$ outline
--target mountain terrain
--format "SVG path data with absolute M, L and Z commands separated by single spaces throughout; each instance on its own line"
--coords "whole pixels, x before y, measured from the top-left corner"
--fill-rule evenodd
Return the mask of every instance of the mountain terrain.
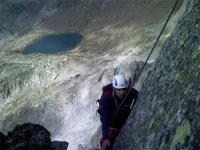
M 139 73 L 163 26 L 176 0 L 143 0 L 139 1 L 129 0 L 53 0 L 49 1 L 21 0 L 0 0 L 0 7 L 0 86 L 0 130 L 5 134 L 13 129 L 16 125 L 28 122 L 40 124 L 50 131 L 52 139 L 69 142 L 68 150 L 92 149 L 99 148 L 99 140 L 101 136 L 101 125 L 96 110 L 96 100 L 100 97 L 102 86 L 111 82 L 113 75 L 117 73 L 124 73 L 127 79 L 136 77 L 133 81 L 133 86 L 140 91 L 140 96 L 116 142 L 114 149 L 194 149 L 198 149 L 199 137 L 199 61 L 199 1 L 179 0 L 177 5 L 155 49 L 141 74 Z M 47 35 L 63 33 L 80 33 L 83 37 L 81 43 L 75 48 L 69 51 L 53 54 L 45 54 L 35 53 L 28 55 L 23 54 L 24 48 L 33 42 Z

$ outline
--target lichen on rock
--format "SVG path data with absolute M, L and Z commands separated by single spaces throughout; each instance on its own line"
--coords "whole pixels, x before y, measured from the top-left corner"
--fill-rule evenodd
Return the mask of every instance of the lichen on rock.
M 172 34 L 164 44 L 161 52 L 155 63 L 154 69 L 147 78 L 140 92 L 139 100 L 138 100 L 131 113 L 114 146 L 115 150 L 121 149 L 125 150 L 134 149 L 161 149 L 165 150 L 186 149 L 192 150 L 200 149 L 200 139 L 199 135 L 200 131 L 200 98 L 199 94 L 200 88 L 200 53 L 199 49 L 200 41 L 200 32 L 199 28 L 200 16 L 200 4 L 199 0 L 194 0 L 192 1 L 186 0 L 184 4 L 186 9 L 181 19 L 178 23 Z

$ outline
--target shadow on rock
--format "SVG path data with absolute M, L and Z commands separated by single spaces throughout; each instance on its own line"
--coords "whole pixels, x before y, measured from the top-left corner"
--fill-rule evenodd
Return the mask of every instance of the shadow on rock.
M 62 141 L 51 141 L 50 134 L 50 132 L 42 126 L 37 124 L 28 123 L 24 123 L 26 124 L 18 125 L 10 132 L 8 132 L 7 136 L 0 132 L 0 150 L 67 150 L 68 144 L 68 142 Z

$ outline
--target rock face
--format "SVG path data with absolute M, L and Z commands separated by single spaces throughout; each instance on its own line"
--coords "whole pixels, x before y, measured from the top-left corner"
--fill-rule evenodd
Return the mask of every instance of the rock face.
M 42 126 L 37 124 L 25 123 L 26 124 L 18 125 L 13 129 L 14 130 L 10 132 L 9 131 L 7 136 L 0 132 L 0 149 L 3 150 L 20 150 L 24 149 L 29 150 L 66 150 L 68 146 L 68 144 L 67 142 L 63 142 L 53 141 L 52 143 L 50 136 L 50 132 L 47 130 Z
M 200 0 L 188 1 L 185 1 L 186 7 L 184 15 L 177 25 L 170 37 L 163 46 L 161 54 L 155 63 L 155 67 L 150 73 L 141 90 L 138 102 L 136 103 L 126 124 L 122 130 L 115 144 L 113 149 L 129 150 L 134 149 L 138 150 L 151 149 L 162 149 L 166 150 L 183 149 L 195 150 L 200 149 L 200 70 Z

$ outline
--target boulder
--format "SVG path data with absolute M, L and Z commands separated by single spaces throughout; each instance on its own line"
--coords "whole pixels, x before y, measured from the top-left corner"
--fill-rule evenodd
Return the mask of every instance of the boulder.
M 25 123 L 21 125 L 17 125 L 11 132 L 8 132 L 7 136 L 0 132 L 0 149 L 5 150 L 66 150 L 68 146 L 68 143 L 66 142 L 52 141 L 50 137 L 50 132 L 42 126 L 37 124 L 27 123 Z

